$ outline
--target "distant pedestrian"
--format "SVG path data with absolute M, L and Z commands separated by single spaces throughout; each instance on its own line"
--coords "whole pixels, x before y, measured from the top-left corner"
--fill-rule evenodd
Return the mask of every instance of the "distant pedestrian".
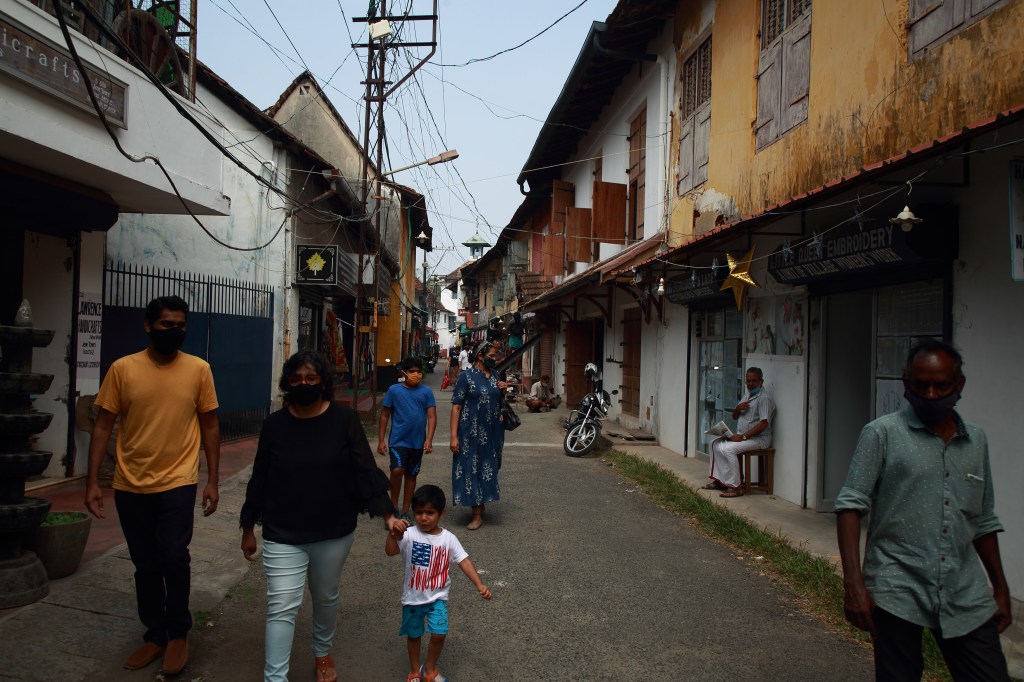
M 458 356 L 453 347 L 450 353 L 447 367 L 448 377 L 448 385 L 453 386 L 457 380 L 460 368 Z
M 419 358 L 411 357 L 402 362 L 401 369 L 405 376 L 405 381 L 391 385 L 384 398 L 378 426 L 378 452 L 382 455 L 389 457 L 391 494 L 392 505 L 397 509 L 404 479 L 404 493 L 401 497 L 401 514 L 407 521 L 413 492 L 424 455 L 432 453 L 432 441 L 437 424 L 436 403 L 432 390 L 422 383 L 423 371 L 422 363 Z M 386 433 L 389 419 L 391 423 L 390 436 Z
M 467 347 L 464 346 L 460 351 L 458 357 L 459 362 L 460 370 L 464 371 L 469 369 L 472 365 L 472 364 Z
M 285 406 L 268 417 L 263 425 L 240 519 L 242 531 L 241 549 L 246 559 L 253 561 L 258 548 L 253 526 L 263 524 L 263 562 L 267 580 L 268 601 L 265 640 L 264 682 L 287 682 L 296 616 L 302 603 L 307 574 L 313 609 L 312 645 L 317 682 L 335 682 L 338 676 L 330 653 L 337 622 L 340 575 L 352 544 L 359 512 L 384 517 L 388 531 L 402 533 L 408 524 L 394 516 L 387 476 L 377 467 L 359 417 L 353 410 L 331 402 L 333 380 L 321 355 L 301 350 L 285 362 L 278 387 L 285 393 Z
M 485 503 L 498 500 L 500 496 L 498 473 L 501 463 L 505 432 L 500 416 L 503 395 L 506 385 L 494 372 L 498 359 L 498 348 L 486 341 L 481 343 L 473 353 L 475 365 L 461 374 L 453 392 L 450 425 L 451 436 L 450 447 L 453 453 L 453 504 L 472 507 L 472 518 L 466 529 L 475 530 L 482 526 Z
M 94 516 L 104 518 L 104 504 L 97 478 L 116 418 L 120 417 L 113 484 L 116 509 L 133 564 L 139 618 L 145 627 L 144 643 L 122 663 L 129 670 L 142 669 L 163 655 L 162 671 L 171 676 L 185 668 L 189 656 L 187 635 L 193 625 L 189 605 L 191 575 L 189 545 L 192 538 L 198 480 L 200 443 L 205 452 L 209 477 L 202 496 L 204 517 L 216 512 L 219 499 L 219 444 L 218 404 L 210 365 L 202 359 L 179 351 L 186 337 L 188 304 L 178 296 L 155 297 L 146 307 L 144 328 L 150 340 L 147 349 L 118 359 L 111 365 L 94 402 L 100 409 L 91 436 L 85 505 Z
M 931 629 L 954 680 L 1009 681 L 1007 665 L 998 637 L 1012 622 L 1010 595 L 1001 562 L 997 534 L 1004 529 L 994 513 L 993 481 L 985 432 L 965 420 L 953 409 L 965 384 L 961 355 L 952 346 L 928 337 L 910 349 L 903 375 L 907 407 L 879 418 L 863 427 L 845 483 L 835 501 L 838 541 L 844 575 L 846 619 L 873 635 L 876 680 L 920 680 L 923 670 L 921 629 Z M 860 560 L 861 516 L 871 513 L 863 569 Z
M 476 587 L 481 597 L 490 601 L 491 592 L 481 579 L 468 555 L 455 535 L 439 526 L 445 514 L 446 499 L 443 491 L 435 485 L 425 485 L 416 490 L 412 499 L 415 523 L 402 533 L 399 529 L 388 534 L 385 546 L 386 554 L 390 556 L 401 554 L 405 566 L 402 599 L 403 611 L 402 622 L 398 635 L 406 635 L 410 672 L 406 682 L 447 682 L 436 666 L 449 631 L 447 603 L 451 582 L 449 570 L 451 564 L 457 565 Z M 425 663 L 421 665 L 421 642 L 424 632 L 431 633 Z

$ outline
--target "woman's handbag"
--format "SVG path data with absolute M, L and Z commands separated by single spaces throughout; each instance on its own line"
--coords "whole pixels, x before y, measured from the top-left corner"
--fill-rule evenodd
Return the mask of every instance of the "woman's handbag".
M 504 428 L 507 431 L 513 431 L 521 425 L 521 419 L 510 404 L 506 400 L 502 400 L 500 412 Z

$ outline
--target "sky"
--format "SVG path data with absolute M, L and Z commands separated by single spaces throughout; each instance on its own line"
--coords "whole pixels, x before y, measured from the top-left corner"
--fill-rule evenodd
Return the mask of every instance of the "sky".
M 470 256 L 461 243 L 478 231 L 492 245 L 523 199 L 515 181 L 594 21 L 604 21 L 617 2 L 609 0 L 439 0 L 438 49 L 429 62 L 389 98 L 385 124 L 387 143 L 384 168 L 397 168 L 429 158 L 447 149 L 457 149 L 461 156 L 453 163 L 416 168 L 396 174 L 393 179 L 426 195 L 435 251 L 427 255 L 428 275 L 449 273 Z M 367 24 L 350 21 L 366 14 L 369 0 L 198 0 L 198 57 L 255 105 L 264 109 L 272 105 L 296 76 L 308 68 L 361 142 L 366 49 L 352 50 L 350 44 L 365 42 Z M 389 13 L 431 14 L 433 0 L 395 0 L 387 4 Z M 428 42 L 430 22 L 404 22 L 405 27 L 392 26 L 408 42 Z M 427 54 L 428 48 L 405 48 L 405 52 L 395 51 L 398 74 Z M 516 46 L 551 26 L 546 32 L 516 50 L 464 66 L 469 60 L 482 59 Z M 578 7 L 552 27 L 559 18 Z

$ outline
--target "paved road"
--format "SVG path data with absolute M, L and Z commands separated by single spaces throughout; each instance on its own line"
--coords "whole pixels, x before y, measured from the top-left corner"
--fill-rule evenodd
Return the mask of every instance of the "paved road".
M 484 528 L 467 532 L 468 510 L 450 509 L 444 524 L 459 536 L 495 596 L 485 603 L 457 570 L 450 602 L 452 628 L 440 669 L 458 682 L 506 679 L 589 680 L 607 679 L 650 680 L 845 680 L 872 679 L 868 652 L 848 643 L 795 608 L 793 597 L 726 549 L 697 535 L 685 521 L 660 509 L 628 485 L 601 458 L 570 459 L 561 454 L 557 413 L 523 415 L 524 426 L 510 435 L 502 472 L 502 501 L 488 506 Z M 402 680 L 407 671 L 404 640 L 397 636 L 402 568 L 399 559 L 383 555 L 384 534 L 376 521 L 365 520 L 359 528 L 357 540 L 343 576 L 343 601 L 334 654 L 344 680 Z M 213 616 L 213 625 L 194 640 L 190 680 L 254 680 L 260 678 L 265 584 L 258 566 L 247 574 Z M 447 454 L 448 392 L 439 395 L 438 450 L 427 460 L 419 480 L 450 488 L 450 464 Z M 313 679 L 308 608 L 303 608 L 293 656 L 292 680 Z M 439 385 L 440 374 L 427 380 Z

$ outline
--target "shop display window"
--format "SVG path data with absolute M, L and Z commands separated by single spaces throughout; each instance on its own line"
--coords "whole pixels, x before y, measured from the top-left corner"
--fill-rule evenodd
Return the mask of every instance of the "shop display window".
M 700 423 L 699 442 L 702 450 L 708 453 L 711 437 L 705 434 L 708 428 L 719 421 L 724 421 L 734 430 L 736 425 L 731 416 L 731 410 L 739 403 L 744 391 L 742 351 L 743 345 L 743 317 L 739 311 L 730 308 L 704 313 L 700 321 L 699 358 L 700 363 L 699 396 Z

